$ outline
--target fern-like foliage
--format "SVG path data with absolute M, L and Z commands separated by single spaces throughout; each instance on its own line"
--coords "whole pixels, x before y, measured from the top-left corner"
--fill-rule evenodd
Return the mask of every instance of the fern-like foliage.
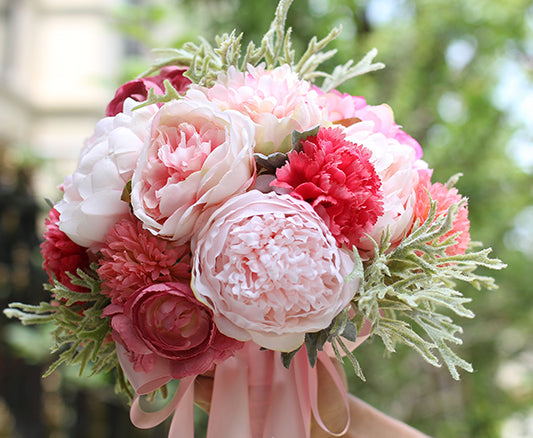
M 71 276 L 72 283 L 86 288 L 89 292 L 78 292 L 72 291 L 57 281 L 52 285 L 47 283 L 44 287 L 52 293 L 55 299 L 50 302 L 42 302 L 38 305 L 30 305 L 19 303 L 11 303 L 4 311 L 7 317 L 19 319 L 24 325 L 52 323 L 54 327 L 52 333 L 53 343 L 51 350 L 59 355 L 46 372 L 44 376 L 48 376 L 62 364 L 79 365 L 81 376 L 86 370 L 90 370 L 89 375 L 115 370 L 117 377 L 117 391 L 125 393 L 131 397 L 133 393 L 118 363 L 115 344 L 111 338 L 111 329 L 108 318 L 102 317 L 102 311 L 111 301 L 101 293 L 100 282 L 96 272 L 97 266 L 93 264 L 88 272 L 81 270 L 77 270 L 77 276 Z
M 328 44 L 338 37 L 341 31 L 340 27 L 332 29 L 329 34 L 320 40 L 314 36 L 309 42 L 305 51 L 300 59 L 296 59 L 296 55 L 291 42 L 291 28 L 286 28 L 287 13 L 293 0 L 280 0 L 274 18 L 269 28 L 258 45 L 253 42 L 249 43 L 243 55 L 242 44 L 243 33 L 238 34 L 235 30 L 229 34 L 225 34 L 215 37 L 215 47 L 204 39 L 200 39 L 199 44 L 188 42 L 178 49 L 164 49 L 154 51 L 158 56 L 153 66 L 140 76 L 144 76 L 152 74 L 165 66 L 176 65 L 189 68 L 185 74 L 194 83 L 204 86 L 211 86 L 215 81 L 220 73 L 226 72 L 230 67 L 234 67 L 240 71 L 245 71 L 248 65 L 257 66 L 263 62 L 268 70 L 284 64 L 290 65 L 300 78 L 312 81 L 318 77 L 325 77 L 323 87 L 328 91 L 349 79 L 365 73 L 383 68 L 384 64 L 372 62 L 377 53 L 376 49 L 372 50 L 358 63 L 353 67 L 353 60 L 336 68 L 331 74 L 317 70 L 321 64 L 335 55 L 336 50 L 324 50 Z M 149 103 L 154 103 L 149 98 Z
M 454 379 L 459 379 L 458 367 L 471 372 L 473 367 L 453 351 L 449 344 L 462 344 L 461 339 L 457 335 L 463 331 L 449 315 L 472 318 L 474 313 L 464 306 L 471 300 L 456 289 L 458 280 L 470 283 L 479 288 L 495 289 L 494 278 L 476 274 L 475 269 L 480 266 L 492 269 L 501 269 L 506 266 L 499 260 L 488 257 L 492 249 L 472 250 L 462 255 L 448 255 L 445 250 L 455 244 L 456 235 L 443 238 L 452 228 L 458 205 L 452 205 L 446 214 L 436 217 L 436 203 L 432 201 L 428 219 L 421 224 L 416 223 L 412 232 L 395 248 L 391 247 L 390 235 L 384 235 L 379 245 L 375 243 L 376 256 L 364 264 L 364 279 L 352 302 L 360 321 L 362 317 L 369 319 L 372 324 L 372 334 L 381 338 L 387 350 L 393 353 L 398 343 L 407 345 L 417 351 L 429 363 L 439 367 L 443 360 Z M 354 365 L 357 374 L 361 375 L 360 368 L 353 354 L 348 351 L 341 339 L 334 341 L 335 353 L 347 354 Z M 363 268 L 361 264 L 354 269 L 360 273 Z

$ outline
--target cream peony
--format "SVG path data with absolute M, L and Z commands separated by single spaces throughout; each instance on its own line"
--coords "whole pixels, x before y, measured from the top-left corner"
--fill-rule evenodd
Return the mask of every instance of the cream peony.
M 188 241 L 201 222 L 200 217 L 229 198 L 245 191 L 255 182 L 255 161 L 253 157 L 254 125 L 248 117 L 231 110 L 225 111 L 208 101 L 202 93 L 191 90 L 185 98 L 165 104 L 159 111 L 154 120 L 150 137 L 143 149 L 141 158 L 133 176 L 131 199 L 134 213 L 153 234 L 182 243 Z
M 97 246 L 103 242 L 104 238 L 115 223 L 129 214 L 129 205 L 120 199 L 125 185 L 130 180 L 145 139 L 149 134 L 150 122 L 158 107 L 152 105 L 133 111 L 139 103 L 130 98 L 124 102 L 124 112 L 112 117 L 106 117 L 97 123 L 93 136 L 88 139 L 79 159 L 77 168 L 73 174 L 66 177 L 63 184 L 64 197 L 55 207 L 60 214 L 59 228 L 76 243 L 85 247 Z
M 273 192 L 265 194 L 256 189 L 229 200 L 214 213 L 192 241 L 193 263 L 192 288 L 198 299 L 213 309 L 215 322 L 220 331 L 227 336 L 243 341 L 252 340 L 264 348 L 288 352 L 300 347 L 304 341 L 305 333 L 318 331 L 328 327 L 334 318 L 348 305 L 358 286 L 358 280 L 346 284 L 343 279 L 354 267 L 350 253 L 337 247 L 335 239 L 326 226 L 309 204 L 287 195 L 278 195 Z
M 214 102 L 222 108 L 231 108 L 249 116 L 256 125 L 256 146 L 255 151 L 267 155 L 277 151 L 286 152 L 292 148 L 292 132 L 296 130 L 302 132 L 312 129 L 321 123 L 323 117 L 322 110 L 318 105 L 317 92 L 311 88 L 311 83 L 299 79 L 297 74 L 292 71 L 289 65 L 284 65 L 271 70 L 265 70 L 264 66 L 253 67 L 249 66 L 247 72 L 239 72 L 234 67 L 230 67 L 227 73 L 220 76 L 216 84 L 211 89 L 199 88 L 207 95 L 208 99 Z

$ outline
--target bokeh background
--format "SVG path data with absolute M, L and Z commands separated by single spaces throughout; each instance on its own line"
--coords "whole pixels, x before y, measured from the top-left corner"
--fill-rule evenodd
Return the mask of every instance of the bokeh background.
M 360 58 L 374 46 L 387 69 L 347 82 L 341 90 L 366 97 L 369 104 L 387 103 L 393 108 L 397 122 L 423 145 L 426 160 L 435 170 L 434 181 L 446 181 L 453 173 L 464 172 L 457 187 L 469 200 L 473 239 L 482 241 L 510 266 L 495 274 L 500 290 L 487 293 L 463 286 L 463 293 L 473 299 L 470 307 L 478 317 L 461 322 L 465 328 L 460 354 L 475 365 L 473 374 L 464 373 L 458 382 L 451 379 L 446 369 L 432 368 L 404 347 L 387 357 L 379 340 L 366 342 L 357 353 L 368 382 L 350 378 L 351 390 L 367 402 L 435 437 L 525 438 L 533 436 L 533 215 L 533 3 L 523 0 L 294 0 L 288 20 L 299 53 L 312 35 L 325 36 L 332 26 L 343 25 L 343 33 L 332 45 L 339 51 L 330 65 Z M 11 301 L 36 302 L 48 298 L 40 285 L 45 281 L 38 247 L 48 200 L 57 201 L 60 196 L 57 186 L 73 170 L 79 151 L 119 84 L 139 74 L 153 58 L 152 47 L 176 47 L 201 35 L 212 41 L 214 34 L 238 29 L 255 42 L 268 27 L 277 2 L 269 0 L 0 0 L 0 308 Z M 167 425 L 146 432 L 131 427 L 124 402 L 114 395 L 111 376 L 78 377 L 75 369 L 62 369 L 44 380 L 40 377 L 51 361 L 47 328 L 24 327 L 0 315 L 0 437 L 29 438 L 52 437 L 163 437 Z

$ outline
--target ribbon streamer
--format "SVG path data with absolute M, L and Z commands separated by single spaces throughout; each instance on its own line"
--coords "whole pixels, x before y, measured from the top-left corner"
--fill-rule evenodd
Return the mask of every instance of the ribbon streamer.
M 349 427 L 349 410 L 347 392 L 342 379 L 327 353 L 319 352 L 315 368 L 309 365 L 305 348 L 298 352 L 288 370 L 283 367 L 279 352 L 263 350 L 249 341 L 235 356 L 216 366 L 215 370 L 207 434 L 207 438 L 311 438 L 311 419 L 329 435 L 337 437 L 344 435 Z M 125 350 L 117 343 L 117 352 L 121 366 L 136 392 L 130 412 L 131 421 L 136 427 L 145 429 L 155 427 L 173 414 L 168 438 L 194 438 L 194 383 L 197 376 L 188 377 L 180 380 L 178 389 L 175 394 L 163 408 L 154 412 L 148 412 L 143 409 L 140 397 L 153 391 L 172 380 L 168 367 L 158 364 L 150 373 L 135 372 Z M 344 407 L 346 421 L 337 432 L 339 425 L 328 427 L 321 414 L 318 401 L 319 397 L 318 364 L 322 367 L 338 391 Z

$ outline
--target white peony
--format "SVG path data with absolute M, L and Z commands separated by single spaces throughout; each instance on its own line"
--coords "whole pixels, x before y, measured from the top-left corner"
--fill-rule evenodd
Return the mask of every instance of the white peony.
M 66 177 L 63 184 L 64 195 L 62 200 L 57 203 L 55 207 L 60 213 L 59 228 L 64 232 L 76 243 L 85 247 L 98 246 L 115 223 L 129 214 L 129 204 L 120 199 L 126 184 L 131 178 L 140 152 L 145 140 L 149 136 L 151 120 L 158 109 L 155 105 L 149 106 L 133 111 L 139 103 L 129 98 L 124 103 L 124 112 L 112 117 L 103 118 L 96 125 L 94 133 L 87 141 L 80 155 L 78 165 L 74 173 Z

